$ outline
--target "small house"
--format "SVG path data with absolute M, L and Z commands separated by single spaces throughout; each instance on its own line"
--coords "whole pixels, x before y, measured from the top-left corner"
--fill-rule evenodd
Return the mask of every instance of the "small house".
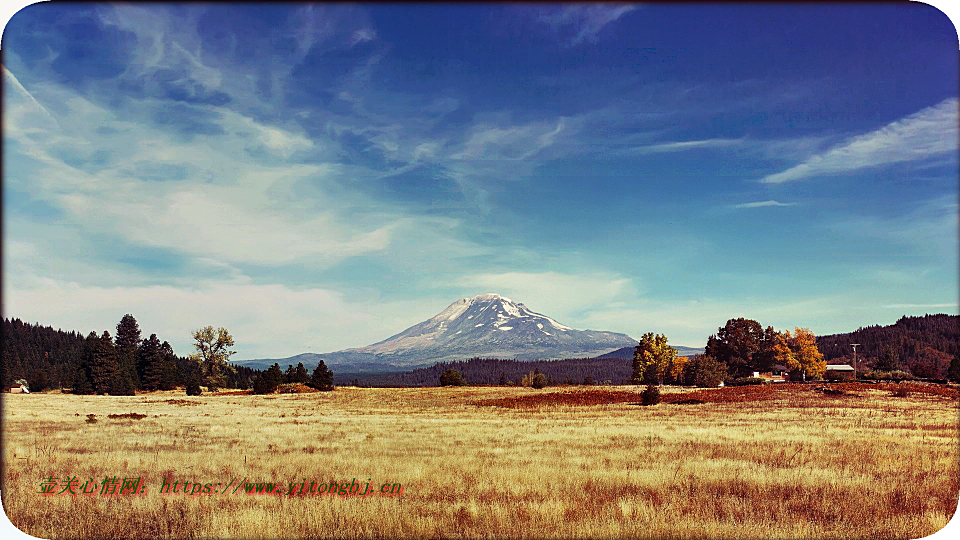
M 855 370 L 853 366 L 846 364 L 829 364 L 826 366 L 826 370 L 824 377 L 829 380 L 850 379 L 854 377 Z
M 15 385 L 10 388 L 10 393 L 29 393 L 29 392 L 28 388 L 24 385 Z

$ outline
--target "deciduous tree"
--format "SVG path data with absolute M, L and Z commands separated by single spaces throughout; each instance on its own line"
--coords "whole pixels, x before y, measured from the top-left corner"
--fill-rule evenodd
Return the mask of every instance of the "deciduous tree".
M 728 374 L 726 365 L 712 357 L 704 354 L 700 354 L 694 356 L 685 366 L 683 382 L 687 386 L 710 387 L 715 387 L 725 380 Z
M 631 382 L 635 384 L 661 384 L 677 354 L 677 350 L 667 344 L 668 338 L 664 335 L 658 335 L 651 332 L 644 334 L 635 349 Z
M 465 386 L 466 382 L 463 378 L 459 371 L 451 368 L 446 370 L 440 375 L 439 380 L 440 386 Z
M 213 391 L 224 386 L 227 372 L 232 372 L 234 368 L 226 361 L 236 352 L 228 349 L 234 345 L 234 339 L 225 328 L 221 327 L 215 331 L 211 325 L 193 332 L 194 346 L 197 352 L 189 357 L 199 364 L 201 373 L 209 389 Z
M 776 362 L 784 364 L 790 370 L 800 372 L 806 378 L 822 379 L 826 369 L 826 362 L 817 348 L 815 336 L 808 328 L 796 328 L 793 336 L 788 330 L 777 335 L 777 341 L 773 348 Z
M 773 350 L 775 343 L 776 333 L 772 327 L 768 327 L 765 331 L 757 321 L 742 318 L 728 320 L 724 327 L 719 328 L 717 334 L 709 337 L 704 353 L 725 364 L 731 375 L 735 377 L 742 377 L 751 375 L 753 371 L 769 371 L 773 363 L 775 354 Z

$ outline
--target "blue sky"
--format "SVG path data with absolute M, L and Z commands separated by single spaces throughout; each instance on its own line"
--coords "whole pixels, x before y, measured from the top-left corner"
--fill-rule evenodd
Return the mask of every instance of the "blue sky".
M 573 327 L 641 334 L 665 333 L 672 343 L 698 347 L 729 318 L 746 316 L 780 329 L 802 326 L 822 335 L 895 322 L 902 315 L 958 312 L 958 40 L 953 23 L 933 7 L 915 4 L 871 5 L 502 4 L 488 5 L 35 4 L 15 14 L 4 31 L 3 315 L 81 331 L 113 329 L 125 312 L 187 355 L 191 330 L 208 324 L 228 327 L 237 341 L 238 359 L 331 351 L 374 343 L 433 315 L 460 297 L 496 291 Z

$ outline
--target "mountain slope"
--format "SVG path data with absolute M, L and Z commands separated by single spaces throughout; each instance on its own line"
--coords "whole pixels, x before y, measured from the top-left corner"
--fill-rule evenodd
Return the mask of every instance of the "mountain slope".
M 633 359 L 636 344 L 633 346 L 625 347 L 599 356 L 596 358 L 605 359 L 615 358 L 618 359 Z M 704 348 L 670 345 L 678 350 L 678 356 L 682 356 L 691 357 L 695 355 L 704 353 Z
M 382 341 L 363 347 L 325 354 L 302 354 L 290 359 L 245 361 L 238 364 L 254 367 L 265 367 L 275 362 L 302 363 L 311 368 L 322 358 L 327 365 L 367 371 L 393 370 L 397 368 L 423 366 L 442 361 L 462 360 L 480 356 L 526 360 L 595 356 L 622 347 L 636 345 L 636 340 L 624 334 L 589 330 L 577 330 L 564 325 L 547 316 L 534 312 L 522 304 L 496 294 L 483 294 L 470 299 L 464 298 L 453 303 L 435 316 Z

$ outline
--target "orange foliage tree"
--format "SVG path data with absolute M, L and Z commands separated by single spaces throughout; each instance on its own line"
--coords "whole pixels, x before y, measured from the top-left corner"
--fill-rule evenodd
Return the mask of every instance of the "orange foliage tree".
M 791 371 L 799 371 L 815 379 L 823 378 L 826 368 L 826 362 L 816 346 L 816 337 L 808 328 L 795 328 L 795 332 L 792 336 L 789 330 L 777 334 L 777 340 L 773 348 L 776 362 L 786 365 Z

